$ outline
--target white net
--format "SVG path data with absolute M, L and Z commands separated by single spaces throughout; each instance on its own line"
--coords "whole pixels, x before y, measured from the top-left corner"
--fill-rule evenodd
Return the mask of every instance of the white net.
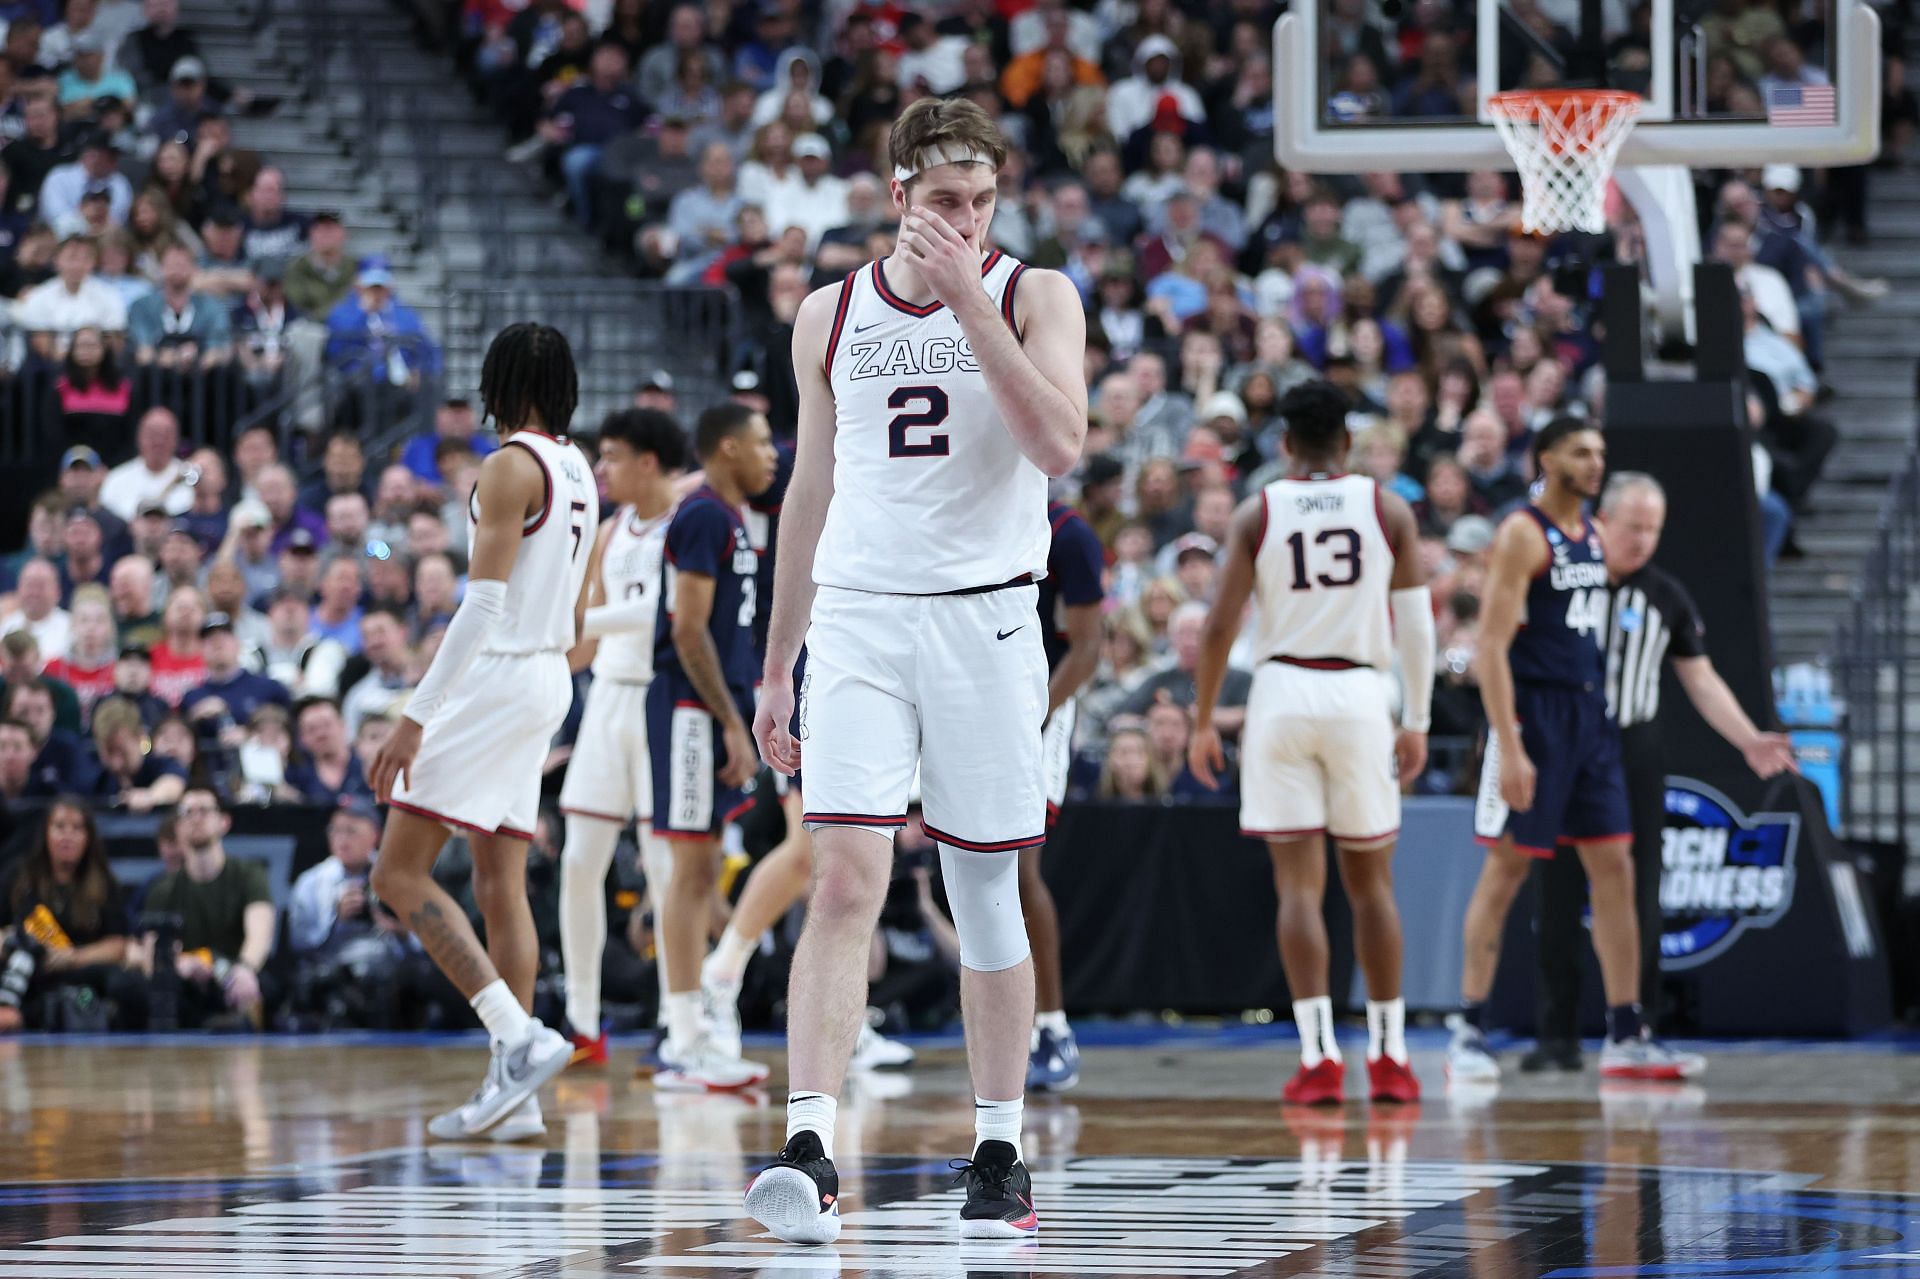
M 1521 176 L 1523 191 L 1523 228 L 1530 233 L 1556 233 L 1575 230 L 1597 233 L 1605 231 L 1605 193 L 1618 150 L 1639 114 L 1642 99 L 1624 91 L 1560 91 L 1494 93 L 1488 100 L 1489 112 Z

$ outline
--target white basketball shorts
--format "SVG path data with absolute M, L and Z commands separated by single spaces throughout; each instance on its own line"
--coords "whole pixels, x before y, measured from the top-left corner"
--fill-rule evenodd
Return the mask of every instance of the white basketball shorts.
M 596 678 L 590 686 L 576 742 L 560 795 L 560 811 L 624 825 L 636 814 L 649 821 L 652 814 L 652 768 L 648 745 L 646 708 L 647 684 Z
M 1042 750 L 1048 828 L 1056 822 L 1067 793 L 1072 756 L 1072 744 L 1077 715 L 1077 702 L 1070 698 L 1053 712 L 1043 731 Z
M 537 820 L 543 768 L 552 741 L 572 703 L 572 684 L 565 656 L 556 651 L 522 655 L 479 654 L 461 682 L 424 728 L 421 747 L 412 766 L 409 784 L 396 784 L 391 807 L 464 830 L 531 840 Z
M 1260 839 L 1302 838 L 1322 833 L 1357 843 L 1381 840 L 1398 833 L 1401 800 L 1393 759 L 1395 737 L 1388 677 L 1372 669 L 1316 670 L 1269 661 L 1258 667 L 1250 693 L 1241 753 L 1241 833 Z
M 931 838 L 970 851 L 1012 851 L 1044 843 L 1046 807 L 1040 730 L 1046 712 L 1048 669 L 1039 631 L 1035 586 L 1023 585 L 973 594 L 926 596 L 892 595 L 821 586 L 815 598 L 798 724 L 806 783 L 806 823 L 811 828 L 836 825 L 860 827 L 889 835 L 904 825 L 914 771 L 920 769 L 923 821 Z

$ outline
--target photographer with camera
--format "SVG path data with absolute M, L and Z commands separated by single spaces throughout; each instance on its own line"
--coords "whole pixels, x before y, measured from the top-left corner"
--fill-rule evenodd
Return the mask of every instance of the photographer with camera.
M 69 795 L 56 799 L 45 812 L 29 853 L 0 876 L 0 1033 L 34 1029 L 96 1031 L 145 1023 L 144 980 L 125 968 L 128 952 L 126 891 L 114 879 L 92 810 L 83 799 Z

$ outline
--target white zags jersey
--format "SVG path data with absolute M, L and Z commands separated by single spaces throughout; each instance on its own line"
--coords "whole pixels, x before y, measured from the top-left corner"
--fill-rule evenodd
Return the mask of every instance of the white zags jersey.
M 1262 491 L 1264 529 L 1256 555 L 1256 651 L 1261 661 L 1282 657 L 1310 663 L 1319 658 L 1391 672 L 1394 658 L 1389 604 L 1395 557 L 1383 526 L 1377 484 L 1366 476 L 1342 475 L 1276 481 Z
M 605 604 L 639 605 L 650 620 L 644 628 L 606 633 L 600 637 L 592 669 L 594 676 L 629 683 L 647 683 L 652 679 L 655 642 L 654 623 L 658 610 L 665 536 L 672 509 L 652 520 L 641 520 L 629 505 L 617 509 L 601 561 L 601 585 Z
M 523 447 L 540 463 L 546 482 L 543 510 L 524 522 L 522 542 L 508 579 L 504 615 L 482 651 L 495 654 L 523 654 L 546 651 L 567 651 L 576 641 L 574 610 L 586 572 L 599 511 L 597 486 L 585 455 L 575 445 L 528 428 L 509 435 L 502 447 Z M 478 524 L 479 502 L 477 487 L 469 501 L 469 518 Z
M 854 272 L 842 287 L 826 354 L 836 419 L 834 489 L 812 570 L 817 584 L 880 593 L 933 594 L 1001 584 L 1022 575 L 1044 576 L 1050 543 L 1046 475 L 1020 452 L 1002 420 L 958 319 L 941 303 L 912 307 L 889 290 L 882 260 Z M 1022 263 L 997 251 L 982 259 L 982 286 L 1010 323 Z

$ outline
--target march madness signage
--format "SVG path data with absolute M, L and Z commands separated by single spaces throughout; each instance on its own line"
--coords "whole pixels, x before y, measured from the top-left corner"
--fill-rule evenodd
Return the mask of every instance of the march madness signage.
M 1772 927 L 1786 915 L 1793 901 L 1801 817 L 1795 812 L 1769 812 L 1746 815 L 1719 790 L 1688 777 L 1667 777 L 1660 900 L 1664 923 L 1660 949 L 1663 972 L 1693 968 L 1720 956 L 1746 929 Z

